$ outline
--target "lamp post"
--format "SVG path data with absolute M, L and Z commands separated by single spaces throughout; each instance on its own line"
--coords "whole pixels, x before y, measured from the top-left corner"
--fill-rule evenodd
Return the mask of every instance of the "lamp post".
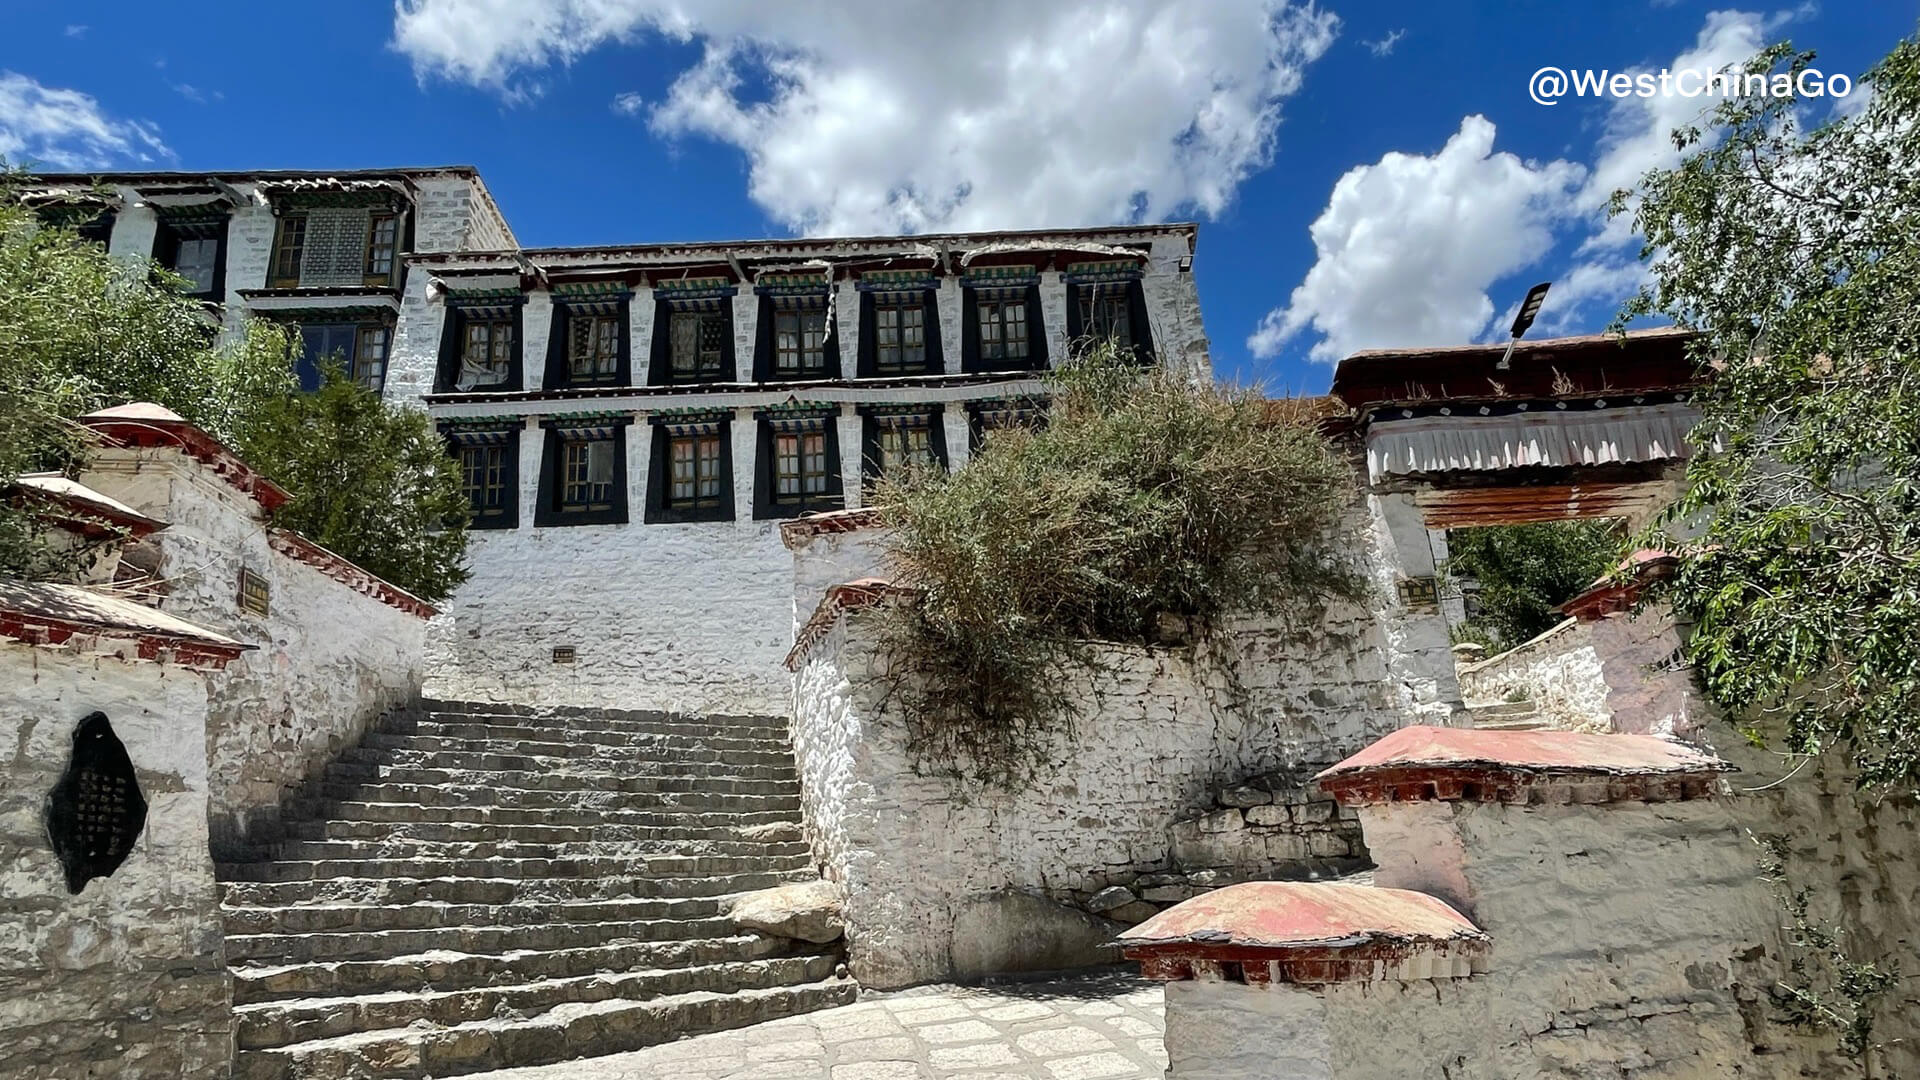
M 1551 286 L 1551 281 L 1535 285 L 1528 292 L 1511 326 L 1509 343 L 1502 357 L 1496 365 L 1496 370 L 1510 370 L 1511 356 L 1518 341 L 1534 321 Z

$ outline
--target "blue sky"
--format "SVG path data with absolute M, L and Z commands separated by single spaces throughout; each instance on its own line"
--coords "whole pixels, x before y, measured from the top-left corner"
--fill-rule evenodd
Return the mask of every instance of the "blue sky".
M 1818 53 L 1822 70 L 1857 76 L 1920 19 L 1920 5 L 1881 1 L 1733 8 L 1684 1 L 1277 4 L 1272 0 L 831 4 L 799 0 L 423 0 L 235 5 L 175 1 L 161 18 L 151 6 L 77 0 L 61 5 L 12 5 L 0 51 L 0 155 L 53 168 L 335 168 L 454 163 L 477 165 L 525 245 L 720 239 L 793 234 L 1089 224 L 1135 219 L 1201 221 L 1197 275 L 1217 370 L 1281 390 L 1322 391 L 1337 357 L 1358 347 L 1470 341 L 1497 335 L 1528 284 L 1554 278 L 1556 293 L 1535 334 L 1597 330 L 1638 280 L 1636 239 L 1597 209 L 1609 190 L 1671 160 L 1664 132 L 1702 110 L 1704 99 L 1571 100 L 1547 108 L 1528 99 L 1527 78 L 1539 67 L 1654 70 L 1731 63 L 1780 36 Z

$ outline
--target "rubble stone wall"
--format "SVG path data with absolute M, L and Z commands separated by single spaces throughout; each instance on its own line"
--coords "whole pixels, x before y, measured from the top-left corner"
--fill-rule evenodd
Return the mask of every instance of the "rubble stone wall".
M 1470 705 L 1496 703 L 1517 698 L 1532 702 L 1545 726 L 1563 730 L 1605 731 L 1610 729 L 1607 690 L 1600 659 L 1592 642 L 1592 624 L 1568 619 L 1545 633 L 1500 654 L 1459 669 L 1458 678 L 1463 700 Z
M 207 828 L 208 770 L 206 759 L 207 682 L 198 673 L 148 662 L 129 662 L 64 647 L 39 647 L 0 641 L 0 823 L 0 1064 L 0 1080 L 70 1080 L 109 1076 L 140 1080 L 225 1078 L 231 1053 L 231 1007 Z M 82 717 L 103 711 L 128 752 L 149 808 L 146 823 L 127 860 L 109 877 L 95 878 L 72 896 L 49 843 L 43 802 L 69 762 L 72 733 Z
M 254 500 L 175 451 L 117 451 L 100 455 L 82 482 L 172 524 L 151 539 L 160 553 L 157 569 L 165 583 L 160 609 L 256 647 L 216 676 L 206 736 L 213 846 L 222 859 L 241 857 L 248 844 L 274 839 L 281 798 L 358 738 L 378 715 L 417 699 L 424 671 L 425 619 L 384 603 L 275 548 Z M 268 614 L 259 616 L 238 606 L 239 580 L 243 568 L 264 578 L 269 585 Z

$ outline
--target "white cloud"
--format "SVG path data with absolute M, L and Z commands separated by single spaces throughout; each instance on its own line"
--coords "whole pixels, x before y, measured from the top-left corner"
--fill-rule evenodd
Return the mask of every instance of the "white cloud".
M 1376 163 L 1353 168 L 1336 183 L 1329 204 L 1310 227 L 1318 259 L 1285 307 L 1269 311 L 1247 343 L 1256 356 L 1274 356 L 1289 340 L 1309 330 L 1320 337 L 1311 350 L 1312 358 L 1331 362 L 1359 348 L 1466 341 L 1481 333 L 1496 309 L 1486 290 L 1492 283 L 1539 260 L 1554 245 L 1553 225 L 1567 214 L 1586 174 L 1581 166 L 1563 161 L 1530 164 L 1509 153 L 1494 152 L 1495 126 L 1483 117 L 1470 115 L 1440 151 L 1432 155 L 1389 153 Z
M 76 90 L 47 87 L 26 76 L 9 71 L 0 71 L 0 157 L 12 164 L 25 164 L 53 170 L 82 170 L 104 168 L 119 164 L 152 162 L 157 157 L 172 158 L 153 124 L 108 116 L 94 97 Z
M 615 96 L 611 103 L 611 107 L 614 112 L 627 116 L 639 116 L 645 111 L 645 101 L 642 95 L 635 92 L 623 92 Z
M 65 36 L 72 38 L 78 38 L 83 37 L 89 28 L 83 24 L 69 24 L 64 29 Z
M 1392 29 L 1379 40 L 1366 40 L 1361 43 L 1377 58 L 1384 58 L 1391 55 L 1397 45 L 1405 36 L 1406 32 L 1404 28 Z
M 1310 228 L 1318 259 L 1284 305 L 1267 312 L 1247 341 L 1256 356 L 1271 357 L 1303 334 L 1313 341 L 1311 358 L 1331 362 L 1362 348 L 1461 343 L 1503 332 L 1527 280 L 1499 298 L 1506 312 L 1497 319 L 1490 288 L 1527 269 L 1556 280 L 1533 333 L 1551 335 L 1590 328 L 1595 310 L 1615 308 L 1646 280 L 1629 214 L 1608 220 L 1604 213 L 1613 190 L 1633 188 L 1647 171 L 1671 167 L 1680 160 L 1669 133 L 1710 111 L 1716 100 L 1670 92 L 1661 96 L 1624 98 L 1611 105 L 1588 165 L 1560 160 L 1536 165 L 1493 150 L 1494 125 L 1472 116 L 1435 156 L 1388 154 L 1377 163 L 1352 169 L 1337 183 L 1325 210 Z M 1761 50 L 1791 14 L 1768 16 L 1739 12 L 1710 13 L 1692 44 L 1666 63 L 1619 70 L 1714 70 L 1739 64 Z M 1563 241 L 1576 249 L 1569 266 L 1540 266 Z
M 400 0 L 394 42 L 422 74 L 492 87 L 512 98 L 536 94 L 542 74 L 601 46 L 655 34 L 702 43 L 703 54 L 647 112 L 652 130 L 668 137 L 707 137 L 741 149 L 750 165 L 749 194 L 774 217 L 798 231 L 831 233 L 1081 224 L 1220 212 L 1244 179 L 1268 163 L 1275 148 L 1282 100 L 1299 89 L 1304 68 L 1329 47 L 1338 23 L 1332 14 L 1270 0 L 1228 0 L 1197 5 L 1173 0 L 1064 0 L 1040 5 L 1027 0 L 852 5 L 806 0 L 771 5 L 743 0 L 669 3 L 665 0 Z

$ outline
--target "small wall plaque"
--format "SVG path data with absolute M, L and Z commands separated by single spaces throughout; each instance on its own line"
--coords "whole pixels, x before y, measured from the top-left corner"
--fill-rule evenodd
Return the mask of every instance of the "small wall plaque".
M 1411 612 L 1422 612 L 1431 613 L 1438 610 L 1439 593 L 1437 580 L 1433 577 L 1412 577 L 1399 579 L 1396 583 L 1396 588 L 1400 601 Z
M 47 797 L 46 822 L 50 842 L 63 867 L 69 892 L 77 895 L 92 878 L 110 876 L 124 862 L 145 825 L 147 808 L 131 759 L 103 712 L 96 711 L 81 721 L 74 731 L 69 766 Z
M 551 651 L 552 663 L 557 664 L 574 664 L 577 658 L 575 646 L 554 646 Z

